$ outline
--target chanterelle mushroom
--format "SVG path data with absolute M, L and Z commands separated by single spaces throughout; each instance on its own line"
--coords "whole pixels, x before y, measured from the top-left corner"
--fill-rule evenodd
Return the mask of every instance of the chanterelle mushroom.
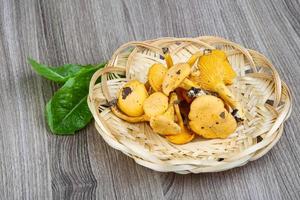
M 217 49 L 213 49 L 215 50 L 211 50 L 211 55 L 215 56 L 224 62 L 222 62 L 224 69 L 225 73 L 224 74 L 224 81 L 227 86 L 228 83 L 228 85 L 232 84 L 237 75 L 231 66 L 228 60 L 226 53 L 224 51 Z
M 168 95 L 180 85 L 189 75 L 191 70 L 190 69 L 190 65 L 186 63 L 179 63 L 181 64 L 177 64 L 168 69 L 167 74 L 166 74 L 162 83 L 162 90 L 164 93 L 164 94 Z
M 229 63 L 224 52 L 224 54 L 219 50 L 212 50 L 211 53 L 208 53 L 200 57 L 198 63 L 198 67 L 200 70 L 200 76 L 192 76 L 190 79 L 200 85 L 204 90 L 206 90 L 218 93 L 219 96 L 234 109 L 237 109 L 238 118 L 244 118 L 243 111 L 238 101 L 236 100 L 231 92 L 225 85 L 233 82 L 233 80 L 236 75 Z
M 197 52 L 190 57 L 186 63 L 180 63 L 173 65 L 173 61 L 171 56 L 170 56 L 168 48 L 163 48 L 163 51 L 165 55 L 165 59 L 168 67 L 168 69 L 162 82 L 162 91 L 167 95 L 168 95 L 178 87 L 184 88 L 185 90 L 189 90 L 193 88 L 197 88 L 199 89 L 197 94 L 195 94 L 195 97 L 199 95 L 201 90 L 199 86 L 199 85 L 188 79 L 188 77 L 191 73 L 191 68 L 200 56 L 203 55 L 203 52 Z
M 170 92 L 179 87 L 189 90 L 193 87 L 194 88 L 199 88 L 199 86 L 186 78 L 191 74 L 191 67 L 202 54 L 201 52 L 198 52 L 191 56 L 187 62 L 185 63 L 180 63 L 175 65 L 174 66 L 173 61 L 168 48 L 163 48 L 164 58 L 166 62 L 167 66 L 167 67 L 161 64 L 157 63 L 152 65 L 149 70 L 148 73 L 148 81 L 151 87 L 154 91 L 161 91 L 161 90 L 168 96 Z
M 199 88 L 198 90 L 199 90 L 197 94 L 196 95 L 201 92 L 199 86 L 194 83 L 188 79 L 186 78 L 190 73 L 190 68 L 189 64 L 183 63 L 172 66 L 169 70 L 163 65 L 161 64 L 153 64 L 150 68 L 148 72 L 148 80 L 150 85 L 153 89 L 155 91 L 161 91 L 161 90 L 167 95 L 172 91 L 178 87 L 188 90 L 192 89 L 193 88 Z
M 144 84 L 136 80 L 131 80 L 124 85 L 120 91 L 118 96 L 118 100 L 117 104 L 120 110 L 126 114 L 126 115 L 134 117 L 140 116 L 144 113 L 143 109 L 143 105 L 145 100 L 148 96 L 148 94 Z
M 236 121 L 232 115 L 224 108 L 224 104 L 222 100 L 214 96 L 208 95 L 202 95 L 204 96 L 197 97 L 192 103 L 190 107 L 189 120 L 189 125 L 192 130 L 196 133 L 206 138 L 225 138 L 227 137 L 236 130 L 237 125 Z
M 133 123 L 145 121 L 149 121 L 151 117 L 162 114 L 167 110 L 168 106 L 168 97 L 163 94 L 164 93 L 158 92 L 156 92 L 152 94 L 143 102 L 142 110 L 143 108 L 144 115 L 133 117 L 120 112 L 116 106 L 114 104 L 111 108 L 112 112 L 118 117 L 126 121 Z
M 182 117 L 180 111 L 179 106 L 176 102 L 174 105 L 174 107 L 175 111 L 179 125 L 181 129 L 179 134 L 166 136 L 166 139 L 175 144 L 184 144 L 190 142 L 195 136 L 195 134 L 187 129 L 184 125 Z M 177 95 L 174 93 L 170 94 L 175 97 L 172 98 L 175 98 L 177 102 Z
M 160 64 L 153 64 L 150 68 L 148 72 L 148 80 L 150 85 L 154 91 L 161 91 L 161 86 L 165 76 L 168 70 L 164 65 Z
M 151 117 L 150 121 L 150 125 L 154 132 L 158 133 L 162 135 L 175 135 L 179 133 L 180 133 L 181 128 L 180 127 L 176 122 L 175 124 L 174 111 L 174 106 L 173 106 L 176 100 L 176 98 L 175 97 L 171 95 L 169 104 L 168 108 L 166 112 L 160 115 L 157 115 L 153 117 Z
M 144 102 L 143 108 L 145 113 L 148 117 L 153 117 L 157 115 L 163 114 L 168 108 L 168 97 L 163 94 L 164 93 L 158 92 L 154 92 L 156 93 L 151 94 Z

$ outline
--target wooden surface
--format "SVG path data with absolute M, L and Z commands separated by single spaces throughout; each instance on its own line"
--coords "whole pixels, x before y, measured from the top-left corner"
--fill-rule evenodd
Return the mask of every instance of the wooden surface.
M 0 0 L 0 138 L 0 199 L 215 199 L 300 199 L 300 64 L 300 0 L 272 1 L 209 1 L 189 1 L 89 0 L 56 0 L 27 1 Z M 274 63 L 283 79 L 290 87 L 294 95 L 294 111 L 285 126 L 284 134 L 276 146 L 264 157 L 243 167 L 220 173 L 191 175 L 179 175 L 172 173 L 159 173 L 137 165 L 129 158 L 108 146 L 99 135 L 92 124 L 75 136 L 69 137 L 59 137 L 50 134 L 44 119 L 44 108 L 46 103 L 57 88 L 55 84 L 36 75 L 26 62 L 28 56 L 35 58 L 44 63 L 55 65 L 66 63 L 98 63 L 109 58 L 117 47 L 130 40 L 142 40 L 166 36 L 191 37 L 200 35 L 218 35 L 262 52 Z

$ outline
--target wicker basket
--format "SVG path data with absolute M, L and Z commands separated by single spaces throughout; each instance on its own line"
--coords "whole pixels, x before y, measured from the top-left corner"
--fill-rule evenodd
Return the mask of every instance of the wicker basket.
M 131 157 L 139 164 L 157 171 L 168 172 L 174 172 L 182 174 L 191 173 L 214 172 L 226 170 L 243 165 L 250 161 L 256 160 L 268 152 L 277 142 L 282 135 L 284 122 L 291 114 L 291 97 L 288 86 L 280 78 L 276 70 L 269 60 L 259 53 L 253 50 L 247 49 L 235 43 L 221 38 L 209 36 L 195 38 L 166 38 L 137 42 L 130 42 L 121 46 L 114 54 L 105 68 L 96 72 L 90 83 L 88 103 L 95 120 L 95 126 L 102 137 L 112 147 Z M 230 89 L 245 109 L 246 118 L 243 124 L 239 126 L 235 132 L 225 139 L 205 139 L 198 137 L 188 144 L 182 145 L 177 145 L 170 143 L 165 139 L 152 131 L 147 123 L 130 124 L 114 116 L 107 105 L 108 102 L 116 98 L 117 91 L 130 79 L 137 79 L 145 83 L 149 67 L 155 63 L 165 64 L 162 54 L 162 47 L 168 47 L 175 63 L 184 62 L 194 53 L 202 49 L 211 48 L 223 49 L 227 53 L 229 61 L 238 75 Z M 101 77 L 101 83 L 96 82 Z

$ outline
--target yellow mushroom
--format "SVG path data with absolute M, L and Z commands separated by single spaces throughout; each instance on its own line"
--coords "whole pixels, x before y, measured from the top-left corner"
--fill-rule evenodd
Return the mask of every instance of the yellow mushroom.
M 164 57 L 166 61 L 167 67 L 159 63 L 153 64 L 150 68 L 148 72 L 148 81 L 151 87 L 154 91 L 161 91 L 161 90 L 167 95 L 177 87 L 181 87 L 187 90 L 189 90 L 193 87 L 195 88 L 199 88 L 199 86 L 186 78 L 191 72 L 191 67 L 202 54 L 201 52 L 198 52 L 191 56 L 187 63 L 181 63 L 173 66 L 173 62 L 172 58 L 169 53 L 169 49 L 167 48 L 163 48 L 164 56 Z
M 224 68 L 224 80 L 225 84 L 232 84 L 237 75 L 231 66 L 228 60 L 226 53 L 224 51 L 216 49 L 212 50 L 211 51 L 211 55 L 216 57 L 217 58 L 223 61 L 222 63 Z
M 169 104 L 168 108 L 166 112 L 160 115 L 157 115 L 153 117 L 151 117 L 150 121 L 150 125 L 154 132 L 158 133 L 162 135 L 174 135 L 179 134 L 181 129 L 179 125 L 173 120 L 175 120 L 174 115 L 174 106 L 173 106 L 176 100 L 176 98 L 172 95 L 171 95 Z
M 168 95 L 177 88 L 182 88 L 188 91 L 189 96 L 191 97 L 195 97 L 200 95 L 205 94 L 201 89 L 199 85 L 185 77 L 188 77 L 190 73 L 190 67 L 189 65 L 185 63 L 180 63 L 182 64 L 177 64 L 170 68 L 165 76 L 165 77 L 162 84 L 162 90 L 164 94 Z
M 175 102 L 174 107 L 175 111 L 180 128 L 180 132 L 179 134 L 166 136 L 166 139 L 171 142 L 175 144 L 184 144 L 189 142 L 194 139 L 195 135 L 195 134 L 187 129 L 184 125 L 182 117 L 180 112 L 179 105 L 176 103 Z M 173 95 L 176 99 L 176 101 L 178 100 L 177 95 L 174 93 L 170 94 Z
M 163 94 L 164 93 L 158 92 L 154 92 L 156 93 L 151 94 L 143 103 L 142 107 L 144 115 L 132 117 L 125 114 L 119 111 L 116 105 L 112 105 L 111 108 L 112 112 L 118 117 L 128 122 L 134 123 L 146 121 L 149 121 L 151 117 L 162 114 L 167 110 L 168 106 L 168 97 Z
M 157 115 L 163 114 L 168 108 L 168 97 L 163 94 L 164 93 L 158 92 L 154 92 L 156 93 L 151 94 L 144 102 L 143 108 L 145 115 L 149 117 L 153 117 Z
M 145 101 L 148 96 L 148 94 L 144 84 L 136 80 L 132 80 L 128 82 L 122 87 L 122 88 L 119 93 L 118 98 L 117 104 L 119 109 L 124 113 L 129 116 L 135 117 L 140 116 L 144 113 L 143 108 L 144 101 Z
M 222 100 L 214 96 L 208 95 L 202 95 L 204 96 L 197 97 L 192 103 L 190 107 L 189 120 L 189 125 L 192 130 L 196 133 L 206 138 L 226 138 L 236 130 L 237 125 L 236 121 L 232 115 L 224 108 L 224 104 Z
M 195 62 L 199 59 L 199 57 L 203 55 L 203 52 L 197 51 L 199 52 L 197 52 L 190 57 L 187 62 L 191 67 L 193 66 Z
M 150 85 L 154 91 L 161 91 L 161 86 L 165 76 L 168 70 L 164 65 L 160 64 L 153 64 L 150 68 L 148 72 L 148 80 Z
M 168 69 L 167 73 L 166 74 L 162 83 L 162 89 L 163 93 L 167 95 L 167 96 L 181 84 L 189 75 L 191 70 L 190 69 L 190 65 L 186 63 L 179 63 L 181 64 L 177 64 Z
M 168 70 L 164 65 L 160 64 L 155 64 L 151 66 L 148 72 L 148 80 L 151 87 L 155 91 L 159 91 L 163 90 L 163 92 L 167 95 L 172 91 L 178 87 L 182 88 L 186 90 L 190 90 L 193 88 L 198 88 L 200 87 L 190 80 L 186 78 L 185 77 L 189 75 L 190 71 L 190 67 L 185 63 L 181 63 L 183 64 L 179 64 L 175 65 Z
M 168 68 L 167 72 L 165 72 L 165 69 L 161 69 L 161 71 L 164 70 L 164 74 L 165 74 L 162 82 L 159 81 L 157 87 L 161 87 L 163 92 L 168 96 L 168 95 L 178 87 L 180 87 L 186 90 L 192 90 L 190 89 L 195 88 L 198 90 L 193 91 L 193 95 L 197 96 L 201 90 L 199 86 L 195 83 L 187 78 L 191 73 L 191 68 L 197 60 L 203 53 L 201 52 L 197 52 L 189 58 L 187 62 L 185 63 L 180 63 L 173 65 L 172 57 L 170 56 L 168 48 L 163 48 L 163 50 Z M 160 81 L 161 79 L 163 76 L 161 76 Z M 197 94 L 194 93 L 197 91 Z M 161 68 L 163 67 L 162 65 Z
M 241 120 L 244 118 L 243 111 L 239 103 L 235 98 L 231 92 L 224 84 L 232 83 L 235 76 L 236 76 L 225 55 L 220 50 L 216 51 L 217 50 L 212 50 L 212 52 L 201 56 L 198 62 L 198 67 L 200 70 L 200 76 L 191 76 L 191 80 L 201 86 L 202 89 L 218 93 L 219 96 L 234 109 L 238 111 L 236 117 Z

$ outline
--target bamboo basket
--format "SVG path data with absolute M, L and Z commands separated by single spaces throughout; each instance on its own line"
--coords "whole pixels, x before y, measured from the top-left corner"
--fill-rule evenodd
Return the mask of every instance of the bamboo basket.
M 247 49 L 237 44 L 219 37 L 206 36 L 195 38 L 161 38 L 153 40 L 128 42 L 116 50 L 106 67 L 96 72 L 91 79 L 89 90 L 88 104 L 95 120 L 95 125 L 99 133 L 108 144 L 134 159 L 138 164 L 157 171 L 166 172 L 174 172 L 182 174 L 192 173 L 215 172 L 222 171 L 241 166 L 250 161 L 256 160 L 264 155 L 277 143 L 283 132 L 284 121 L 290 116 L 292 106 L 289 88 L 280 78 L 275 68 L 265 56 L 253 50 Z M 148 70 L 154 63 L 166 64 L 163 57 L 162 47 L 168 47 L 174 63 L 185 62 L 194 53 L 199 50 L 219 48 L 225 51 L 231 64 L 238 75 L 233 85 L 229 87 L 235 96 L 241 103 L 244 108 L 246 118 L 243 124 L 239 125 L 235 132 L 225 139 L 205 139 L 198 137 L 191 142 L 183 145 L 176 145 L 169 142 L 164 138 L 153 132 L 148 123 L 138 123 L 134 124 L 128 123 L 114 116 L 106 104 L 115 98 L 119 90 L 128 80 L 135 79 L 145 83 Z M 96 82 L 101 76 L 101 83 Z

